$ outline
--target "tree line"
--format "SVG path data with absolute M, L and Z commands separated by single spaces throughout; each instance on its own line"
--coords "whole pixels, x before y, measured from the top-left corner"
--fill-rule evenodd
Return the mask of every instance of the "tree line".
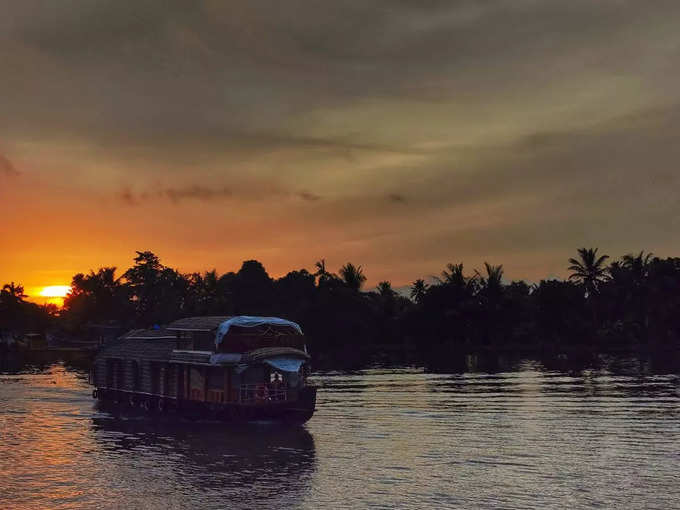
M 137 252 L 133 266 L 120 274 L 114 266 L 75 275 L 62 309 L 29 303 L 20 284 L 5 284 L 0 294 L 0 330 L 18 332 L 39 329 L 57 329 L 68 335 L 85 335 L 92 324 L 117 324 L 124 328 L 160 326 L 181 317 L 201 315 L 276 315 L 300 322 L 309 338 L 312 352 L 319 356 L 349 355 L 382 350 L 410 350 L 423 357 L 438 356 L 453 349 L 517 349 L 614 348 L 649 347 L 654 349 L 677 347 L 680 336 L 680 258 L 659 258 L 643 251 L 613 260 L 594 249 L 581 248 L 569 261 L 569 279 L 545 279 L 536 284 L 505 280 L 503 266 L 484 263 L 484 269 L 466 273 L 462 263 L 448 264 L 438 276 L 414 281 L 406 296 L 395 291 L 389 281 L 380 282 L 374 290 L 364 290 L 366 279 L 362 266 L 346 263 L 334 274 L 322 259 L 316 263 L 313 271 L 295 270 L 278 279 L 270 277 L 262 264 L 255 260 L 245 261 L 237 272 L 182 273 L 167 266 L 151 251 Z

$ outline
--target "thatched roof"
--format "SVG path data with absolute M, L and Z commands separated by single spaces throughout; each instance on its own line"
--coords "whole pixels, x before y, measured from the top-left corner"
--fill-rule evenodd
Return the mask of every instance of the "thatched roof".
M 176 334 L 165 329 L 134 329 L 124 334 L 121 338 L 128 339 L 146 340 L 161 339 L 176 339 Z
M 213 331 L 223 322 L 231 318 L 231 316 L 205 316 L 201 317 L 191 317 L 177 320 L 169 324 L 165 329 L 172 331 Z

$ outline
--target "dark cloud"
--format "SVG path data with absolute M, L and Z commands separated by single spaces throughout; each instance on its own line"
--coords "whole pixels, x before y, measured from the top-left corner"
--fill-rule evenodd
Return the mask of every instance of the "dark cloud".
M 15 168 L 11 161 L 2 154 L 0 152 L 0 174 L 9 175 L 11 176 L 16 175 L 19 173 Z
M 211 188 L 199 185 L 193 185 L 185 187 L 164 188 L 152 191 L 147 191 L 135 192 L 128 187 L 124 188 L 117 193 L 118 198 L 128 205 L 139 205 L 160 200 L 167 200 L 176 204 L 186 201 L 213 201 L 229 199 L 233 196 L 232 190 L 226 187 Z
M 122 201 L 128 205 L 138 205 L 138 197 L 133 193 L 131 189 L 126 187 L 119 191 L 116 196 Z
M 424 264 L 434 273 L 454 245 L 467 254 L 497 252 L 511 257 L 521 251 L 533 263 L 555 246 L 578 245 L 598 235 L 622 246 L 628 238 L 664 240 L 677 228 L 677 164 L 680 154 L 674 135 L 680 130 L 679 1 L 573 0 L 568 2 L 524 0 L 349 0 L 340 2 L 212 1 L 37 0 L 7 3 L 0 18 L 0 43 L 2 115 L 0 140 L 25 174 L 34 174 L 48 197 L 75 196 L 107 196 L 113 188 L 119 204 L 154 204 L 158 225 L 167 216 L 236 202 L 253 222 L 249 230 L 271 240 L 274 231 L 298 229 L 296 241 L 324 233 L 324 245 L 370 255 L 388 246 L 396 264 Z M 0 175 L 17 173 L 11 163 L 0 156 Z
M 677 2 L 656 1 L 654 6 L 634 1 L 600 2 L 577 0 L 568 3 L 513 0 L 490 2 L 341 2 L 332 5 L 303 1 L 284 6 L 277 2 L 120 2 L 116 0 L 55 2 L 44 0 L 11 5 L 0 23 L 5 50 L 0 50 L 8 77 L 0 87 L 7 106 L 2 130 L 51 131 L 107 142 L 124 137 L 144 136 L 146 144 L 172 139 L 218 134 L 220 143 L 233 136 L 268 127 L 269 132 L 305 138 L 289 120 L 295 115 L 325 108 L 340 108 L 355 101 L 410 99 L 421 101 L 462 101 L 482 108 L 491 95 L 518 93 L 528 84 L 544 88 L 569 76 L 597 73 L 631 74 L 644 71 L 654 60 L 643 58 L 658 48 L 654 41 L 673 37 L 663 20 L 672 20 L 680 11 Z M 366 143 L 359 135 L 367 125 L 347 126 L 345 143 Z M 260 139 L 264 147 L 277 141 Z
M 217 188 L 215 189 L 197 185 L 185 188 L 170 188 L 160 191 L 161 195 L 168 198 L 173 202 L 178 203 L 184 200 L 194 200 L 207 201 L 227 199 L 233 197 L 233 191 L 227 187 Z
M 115 194 L 121 201 L 129 205 L 138 205 L 166 200 L 176 204 L 195 201 L 202 202 L 211 202 L 227 200 L 234 200 L 243 202 L 258 201 L 273 198 L 279 198 L 296 197 L 304 201 L 313 202 L 320 200 L 321 196 L 308 191 L 303 191 L 292 193 L 271 187 L 264 186 L 261 190 L 255 185 L 250 190 L 242 189 L 235 190 L 226 186 L 209 187 L 204 185 L 189 185 L 184 187 L 159 188 L 158 190 L 147 190 L 136 192 L 126 186 Z
M 302 199 L 306 201 L 317 201 L 321 199 L 321 196 L 318 195 L 307 191 L 302 191 L 297 193 L 297 195 Z

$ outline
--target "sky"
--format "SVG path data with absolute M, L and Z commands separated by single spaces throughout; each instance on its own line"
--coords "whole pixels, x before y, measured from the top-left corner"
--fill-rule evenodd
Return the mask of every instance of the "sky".
M 332 271 L 349 261 L 363 266 L 370 286 L 387 279 L 396 287 L 440 272 L 448 262 L 463 262 L 470 273 L 485 262 L 504 265 L 506 278 L 530 280 L 566 276 L 567 259 L 580 247 L 596 247 L 614 257 L 644 249 L 660 256 L 680 255 L 680 171 L 680 3 L 676 0 L 472 0 L 242 1 L 0 0 L 0 282 L 21 282 L 31 294 L 46 285 L 68 284 L 73 274 L 104 266 L 130 267 L 136 250 L 153 250 L 165 264 L 188 272 L 215 268 L 221 272 L 239 269 L 242 260 L 259 259 L 274 277 L 324 258 Z

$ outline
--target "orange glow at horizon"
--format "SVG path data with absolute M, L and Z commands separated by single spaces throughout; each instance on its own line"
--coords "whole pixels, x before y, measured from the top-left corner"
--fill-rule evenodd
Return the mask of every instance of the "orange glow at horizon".
M 49 286 L 43 287 L 39 294 L 40 296 L 50 298 L 63 298 L 67 296 L 71 291 L 71 287 L 66 285 L 55 285 L 53 286 Z

